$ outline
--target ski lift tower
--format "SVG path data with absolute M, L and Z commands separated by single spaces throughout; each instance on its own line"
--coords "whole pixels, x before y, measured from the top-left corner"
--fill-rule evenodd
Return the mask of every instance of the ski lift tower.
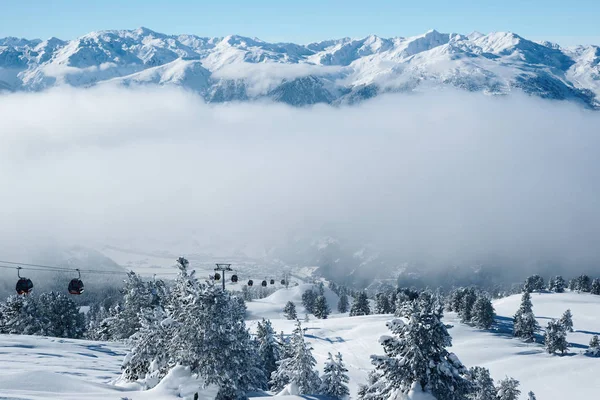
M 221 278 L 223 290 L 225 290 L 225 271 L 232 271 L 231 267 L 230 269 L 231 264 L 217 263 L 216 266 L 215 271 L 220 271 L 222 272 L 222 276 Z

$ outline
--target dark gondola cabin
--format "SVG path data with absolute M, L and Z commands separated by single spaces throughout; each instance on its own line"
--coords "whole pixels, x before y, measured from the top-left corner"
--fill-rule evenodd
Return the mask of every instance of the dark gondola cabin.
M 231 279 L 232 283 L 237 283 L 238 281 L 238 276 L 236 275 L 232 275 Z
M 284 279 L 281 280 L 281 285 L 285 285 L 286 284 L 286 280 Z
M 271 279 L 270 282 L 271 285 L 274 285 L 275 284 L 275 280 L 273 279 Z
M 221 275 L 219 273 L 215 273 L 214 276 L 214 280 L 217 281 L 221 279 Z
M 27 278 L 20 278 L 17 283 L 16 286 L 16 292 L 20 295 L 30 294 L 34 286 L 31 280 Z
M 265 287 L 267 286 L 267 281 L 265 280 L 262 281 L 262 286 Z
M 79 279 L 76 278 L 71 280 L 68 286 L 68 290 L 69 294 L 74 295 L 80 295 L 82 294 L 84 290 L 84 286 L 83 282 Z
M 248 286 L 253 286 L 253 280 L 249 280 L 248 282 Z

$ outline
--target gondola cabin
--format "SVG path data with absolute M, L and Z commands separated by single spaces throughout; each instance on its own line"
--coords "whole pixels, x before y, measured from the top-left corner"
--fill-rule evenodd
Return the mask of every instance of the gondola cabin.
M 219 273 L 215 273 L 214 276 L 214 280 L 217 281 L 221 279 L 221 275 Z
M 248 286 L 251 286 L 249 287 L 253 286 L 253 280 L 249 280 L 248 282 Z
M 81 295 L 84 291 L 84 285 L 82 281 L 82 280 L 76 278 L 71 280 L 68 286 L 68 290 L 69 294 L 74 295 Z
M 32 281 L 30 280 L 32 279 L 24 278 L 19 278 L 19 279 L 16 285 L 16 292 L 20 295 L 24 295 L 28 294 L 32 291 L 34 286 Z
M 267 286 L 267 281 L 265 280 L 262 281 L 262 286 L 265 287 Z
M 275 280 L 273 279 L 271 279 L 270 282 L 271 285 L 274 285 L 275 284 Z
M 238 276 L 234 274 L 235 275 L 232 275 L 231 279 L 232 283 L 237 283 L 238 281 Z

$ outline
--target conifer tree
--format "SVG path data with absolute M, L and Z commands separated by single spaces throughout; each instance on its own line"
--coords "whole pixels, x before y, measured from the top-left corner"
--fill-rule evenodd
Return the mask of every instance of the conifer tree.
M 567 309 L 563 314 L 560 319 L 559 321 L 564 327 L 567 332 L 573 332 L 573 327 L 572 314 L 570 309 Z
M 350 312 L 350 316 L 355 316 L 370 315 L 371 312 L 366 292 L 359 292 L 354 299 Z
M 315 302 L 314 309 L 314 316 L 320 319 L 327 319 L 327 318 L 330 313 L 330 309 L 327 303 L 325 296 L 321 295 L 319 295 L 316 300 Z
M 320 390 L 320 394 L 323 394 L 333 399 L 346 399 L 349 395 L 349 390 L 347 385 L 349 381 L 349 378 L 347 374 L 348 370 L 344 366 L 341 353 L 339 353 L 334 358 L 330 352 L 328 355 L 328 359 L 325 364 Z
M 484 329 L 490 329 L 494 321 L 495 313 L 494 308 L 489 298 L 485 296 L 480 295 L 475 302 L 473 306 L 471 321 L 477 328 Z
M 457 311 L 461 318 L 461 322 L 466 323 L 471 322 L 473 307 L 477 299 L 477 294 L 474 288 L 466 288 L 460 302 L 459 307 Z
M 515 315 L 513 320 L 514 322 L 514 328 L 513 333 L 515 337 L 519 337 L 529 342 L 535 340 L 535 332 L 540 328 L 534 316 L 532 309 L 531 297 L 529 292 L 525 291 L 522 296 L 521 304 L 519 309 Z
M 123 301 L 119 308 L 119 312 L 112 318 L 110 327 L 111 335 L 114 339 L 126 339 L 131 337 L 140 327 L 140 322 L 138 316 L 142 310 L 152 308 L 152 304 L 154 297 L 148 285 L 143 282 L 140 276 L 133 272 L 129 272 L 125 281 Z
M 531 292 L 537 291 L 541 292 L 544 288 L 544 281 L 542 277 L 536 274 L 531 276 L 526 279 L 523 290 L 526 292 L 533 293 Z
M 591 290 L 591 281 L 590 277 L 584 274 L 577 279 L 577 283 L 576 288 L 578 291 L 585 292 L 590 292 Z
M 277 362 L 282 358 L 282 350 L 275 337 L 275 333 L 273 329 L 270 321 L 263 318 L 262 322 L 258 321 L 256 338 L 259 345 L 258 352 L 262 362 L 263 368 L 267 376 L 271 376 L 272 372 L 277 369 Z
M 394 319 L 387 324 L 393 336 L 382 336 L 379 341 L 383 345 L 385 356 L 371 356 L 375 369 L 369 375 L 368 383 L 359 390 L 359 399 L 378 399 L 399 398 L 401 393 L 407 393 L 416 386 L 423 391 L 430 393 L 439 400 L 463 400 L 472 390 L 472 385 L 468 379 L 468 371 L 454 354 L 448 352 L 445 348 L 451 345 L 451 338 L 441 320 L 441 309 L 435 307 L 431 295 L 424 294 L 416 301 L 418 305 L 407 323 L 400 319 Z
M 513 378 L 508 377 L 499 382 L 497 389 L 497 400 L 518 400 L 521 392 L 518 388 L 519 386 L 519 381 Z
M 600 342 L 598 338 L 598 335 L 594 335 L 591 340 L 590 340 L 588 349 L 585 350 L 586 355 L 593 357 L 599 357 L 600 355 Z
M 292 301 L 288 301 L 285 306 L 283 310 L 285 317 L 289 320 L 293 320 L 297 319 L 296 307 L 294 303 Z
M 342 313 L 346 313 L 348 310 L 349 304 L 348 300 L 348 296 L 344 293 L 342 293 L 339 298 L 338 305 L 337 304 L 338 312 Z
M 567 285 L 563 277 L 559 275 L 553 279 L 553 283 L 551 288 L 549 289 L 557 293 L 563 293 Z
M 85 319 L 84 314 L 80 313 L 79 309 L 73 301 L 63 294 L 52 292 L 47 293 L 42 293 L 37 300 L 38 304 L 38 319 L 42 327 L 44 334 L 48 336 L 70 338 L 82 338 L 85 327 Z
M 309 289 L 304 292 L 302 296 L 302 303 L 307 313 L 313 314 L 314 312 L 314 305 L 316 301 L 317 295 L 315 292 Z
M 600 295 L 600 279 L 596 278 L 594 278 L 592 282 L 591 289 L 591 293 L 595 295 Z
M 386 313 L 392 314 L 395 313 L 396 309 L 396 305 L 398 297 L 397 294 L 396 290 L 393 290 L 390 295 L 389 297 L 388 304 L 388 309 Z
M 534 392 L 530 391 L 529 390 L 528 396 L 528 400 L 537 400 L 535 395 Z
M 554 354 L 555 352 L 560 351 L 563 355 L 567 349 L 568 351 L 568 343 L 566 339 L 566 327 L 559 322 L 561 321 L 551 320 L 547 325 L 545 334 L 544 338 L 546 351 L 550 354 Z
M 384 293 L 377 293 L 376 297 L 375 314 L 387 314 L 390 308 L 388 296 Z
M 278 369 L 272 373 L 270 384 L 274 391 L 282 390 L 286 385 L 291 384 L 294 388 L 295 394 L 313 394 L 318 393 L 321 383 L 318 374 L 314 369 L 316 361 L 312 355 L 312 347 L 305 341 L 304 332 L 298 320 L 290 340 L 291 356 L 278 362 Z
M 473 392 L 469 397 L 470 400 L 492 400 L 496 398 L 497 392 L 494 383 L 493 379 L 491 378 L 489 370 L 486 368 L 475 366 L 477 367 L 471 367 L 469 371 L 474 388 Z

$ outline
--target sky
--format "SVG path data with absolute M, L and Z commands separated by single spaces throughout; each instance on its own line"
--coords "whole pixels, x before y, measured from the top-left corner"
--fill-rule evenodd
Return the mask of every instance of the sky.
M 362 37 L 373 34 L 385 37 L 418 35 L 430 29 L 467 34 L 471 32 L 511 31 L 533 40 L 550 40 L 563 45 L 586 44 L 600 44 L 600 2 L 593 0 L 505 0 L 500 2 L 456 0 L 429 0 L 425 2 L 393 0 L 306 0 L 302 1 L 256 0 L 203 1 L 195 0 L 114 0 L 92 1 L 70 0 L 0 0 L 0 37 L 10 36 L 45 39 L 54 36 L 64 39 L 71 39 L 92 31 L 106 29 L 133 29 L 142 26 L 164 33 L 186 33 L 204 36 L 221 36 L 236 34 L 259 38 L 269 41 L 288 41 L 303 43 L 339 37 Z

